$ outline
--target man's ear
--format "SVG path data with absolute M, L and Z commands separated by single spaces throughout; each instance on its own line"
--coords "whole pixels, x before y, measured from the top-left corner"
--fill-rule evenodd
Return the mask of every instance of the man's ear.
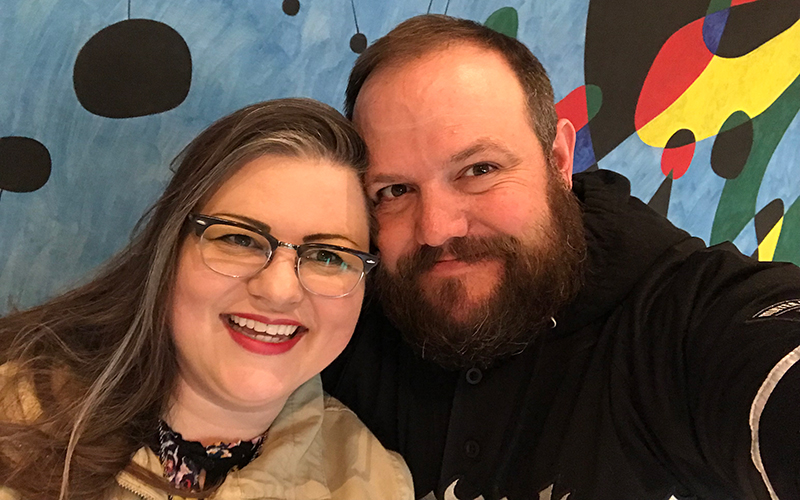
M 558 120 L 555 140 L 552 147 L 552 156 L 558 171 L 566 186 L 571 189 L 572 185 L 572 174 L 574 154 L 574 150 L 576 138 L 576 132 L 573 125 L 568 119 L 563 118 Z

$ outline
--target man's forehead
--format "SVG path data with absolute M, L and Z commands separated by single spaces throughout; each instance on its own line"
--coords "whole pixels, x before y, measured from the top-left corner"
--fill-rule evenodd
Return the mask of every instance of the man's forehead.
M 518 89 L 521 99 L 524 94 L 516 76 L 502 55 L 493 50 L 469 43 L 460 43 L 432 50 L 412 59 L 407 59 L 387 64 L 377 69 L 367 78 L 356 100 L 354 111 L 354 121 L 369 119 L 371 115 L 388 112 L 416 114 L 424 104 L 441 104 L 451 101 L 455 110 L 458 104 L 465 106 L 477 104 L 460 101 L 471 94 L 484 100 L 492 95 L 498 83 Z

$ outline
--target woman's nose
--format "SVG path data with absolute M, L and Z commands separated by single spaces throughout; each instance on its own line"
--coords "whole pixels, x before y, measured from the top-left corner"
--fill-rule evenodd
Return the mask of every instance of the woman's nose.
M 248 293 L 256 297 L 269 301 L 273 307 L 294 306 L 304 298 L 305 290 L 299 281 L 296 271 L 296 253 L 293 249 L 285 248 L 277 248 L 269 264 L 256 275 L 248 279 L 247 284 Z

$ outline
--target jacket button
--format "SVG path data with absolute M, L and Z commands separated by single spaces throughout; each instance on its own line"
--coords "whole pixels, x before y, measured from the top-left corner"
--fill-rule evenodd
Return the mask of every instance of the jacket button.
M 465 441 L 464 450 L 466 456 L 473 459 L 478 457 L 480 453 L 480 446 L 476 441 L 472 440 Z
M 476 385 L 481 382 L 483 374 L 481 370 L 473 367 L 466 371 L 465 377 L 467 382 L 472 385 Z

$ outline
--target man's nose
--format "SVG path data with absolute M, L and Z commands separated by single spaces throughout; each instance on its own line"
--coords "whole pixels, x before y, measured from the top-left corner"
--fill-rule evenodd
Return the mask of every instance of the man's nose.
M 435 247 L 440 246 L 452 238 L 466 236 L 468 229 L 468 220 L 465 212 L 458 201 L 452 197 L 439 194 L 423 198 L 418 211 L 416 225 L 416 239 L 418 244 Z

